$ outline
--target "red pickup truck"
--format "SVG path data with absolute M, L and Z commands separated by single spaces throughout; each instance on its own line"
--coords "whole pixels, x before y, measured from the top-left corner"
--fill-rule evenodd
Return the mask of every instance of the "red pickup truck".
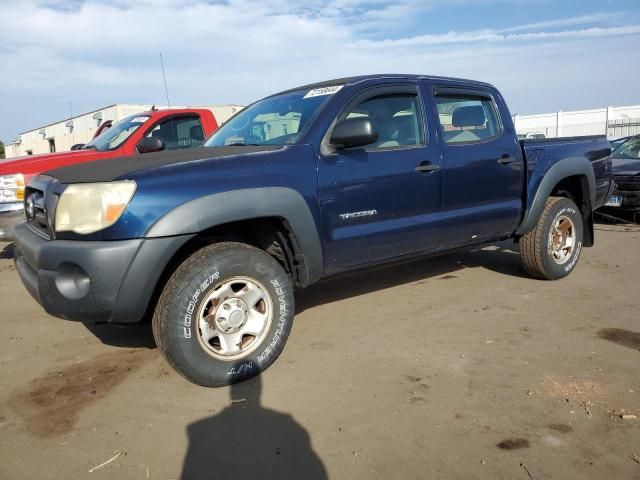
M 211 111 L 206 109 L 173 109 L 171 110 L 154 110 L 140 113 L 124 118 L 102 132 L 87 144 L 73 151 L 22 157 L 11 161 L 0 163 L 0 241 L 9 241 L 13 239 L 13 227 L 24 220 L 23 202 L 25 186 L 33 176 L 50 169 L 78 163 L 135 155 L 164 150 L 185 149 L 201 145 L 205 139 L 219 127 L 218 122 Z

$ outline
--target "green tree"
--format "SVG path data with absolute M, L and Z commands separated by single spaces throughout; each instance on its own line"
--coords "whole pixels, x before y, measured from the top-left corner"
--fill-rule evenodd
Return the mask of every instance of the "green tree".
M 1 140 L 0 143 L 0 159 L 4 159 L 5 157 L 5 151 L 4 144 Z

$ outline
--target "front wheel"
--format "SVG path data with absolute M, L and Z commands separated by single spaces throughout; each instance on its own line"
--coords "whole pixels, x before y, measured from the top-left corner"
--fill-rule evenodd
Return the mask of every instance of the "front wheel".
M 191 382 L 208 387 L 229 385 L 257 375 L 271 365 L 281 352 L 291 330 L 294 311 L 294 297 L 291 279 L 275 259 L 259 249 L 241 243 L 223 242 L 205 247 L 193 254 L 178 267 L 165 286 L 157 304 L 153 318 L 153 329 L 156 343 L 170 365 Z
M 550 280 L 555 280 L 568 276 L 577 263 L 582 249 L 583 237 L 583 220 L 581 214 L 576 205 L 572 200 L 562 197 L 551 197 L 547 199 L 542 213 L 535 228 L 520 239 L 520 250 L 524 268 L 533 277 Z

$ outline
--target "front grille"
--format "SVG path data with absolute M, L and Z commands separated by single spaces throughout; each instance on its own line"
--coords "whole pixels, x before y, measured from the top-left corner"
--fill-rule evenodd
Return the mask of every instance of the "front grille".
M 25 190 L 25 212 L 27 219 L 26 225 L 35 233 L 48 240 L 55 238 L 54 229 L 54 221 L 56 208 L 60 193 L 62 192 L 61 186 L 57 180 L 51 177 L 44 175 L 40 175 L 31 179 L 30 183 Z
M 621 191 L 640 191 L 640 176 L 615 176 L 614 179 L 617 189 Z
M 45 192 L 31 187 L 28 187 L 25 193 L 25 213 L 27 220 L 27 225 L 35 232 L 44 238 L 49 239 L 52 237 L 52 225 L 49 224 L 52 217 L 45 198 Z

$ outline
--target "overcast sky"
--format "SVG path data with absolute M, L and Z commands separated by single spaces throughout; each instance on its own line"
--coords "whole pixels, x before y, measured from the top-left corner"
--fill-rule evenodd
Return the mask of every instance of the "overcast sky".
M 363 73 L 414 73 L 459 76 L 492 82 L 502 90 L 514 113 L 530 113 L 640 103 L 640 2 L 636 0 L 409 0 L 401 2 L 374 0 L 238 0 L 216 1 L 182 0 L 68 0 L 0 0 L 0 141 L 13 141 L 18 133 L 69 117 L 69 101 L 76 114 L 114 103 L 166 103 L 158 52 L 163 52 L 171 101 L 175 105 L 247 103 L 273 92 L 318 80 Z

